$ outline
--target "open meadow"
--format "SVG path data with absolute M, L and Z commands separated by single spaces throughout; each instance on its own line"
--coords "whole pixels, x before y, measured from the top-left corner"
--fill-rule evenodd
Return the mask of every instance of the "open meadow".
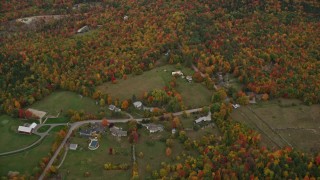
M 56 91 L 58 92 L 54 92 L 40 101 L 36 102 L 35 104 L 31 105 L 31 109 L 32 108 L 48 112 L 48 114 L 56 116 L 62 109 L 62 115 L 66 113 L 69 109 L 78 110 L 78 111 L 82 110 L 89 113 L 97 113 L 99 109 L 94 100 L 88 97 L 83 97 L 76 93 L 67 91 Z
M 39 136 L 35 135 L 34 134 L 30 135 L 21 134 L 17 132 L 18 128 L 18 126 L 22 125 L 25 123 L 32 123 L 32 121 L 25 121 L 11 118 L 11 117 L 6 115 L 2 115 L 1 117 L 0 115 L 0 146 L 0 153 L 7 152 L 13 150 L 19 149 L 27 146 L 31 144 L 40 138 Z
M 150 70 L 145 72 L 141 75 L 130 75 L 127 80 L 117 80 L 117 84 L 113 84 L 110 82 L 105 83 L 97 87 L 97 90 L 99 90 L 104 94 L 109 94 L 113 98 L 119 98 L 120 100 L 129 99 L 135 94 L 138 98 L 142 97 L 143 93 L 150 91 L 154 89 L 162 89 L 166 86 L 168 86 L 170 81 L 172 77 L 171 72 L 178 70 L 175 66 L 171 65 L 167 65 L 159 67 Z M 187 80 L 179 77 L 177 80 L 177 85 L 176 89 L 182 96 L 184 102 L 187 107 L 197 107 L 209 104 L 211 99 L 212 91 L 208 90 L 204 85 L 197 83 L 192 82 L 192 83 L 187 82 Z M 194 71 L 188 68 L 183 67 L 180 69 L 186 77 L 188 75 L 192 76 Z
M 52 145 L 55 140 L 56 136 L 56 132 L 60 130 L 63 126 L 59 126 L 52 129 L 49 134 L 41 143 L 41 144 L 35 147 L 20 153 L 15 154 L 7 156 L 4 156 L 0 157 L 0 176 L 6 176 L 9 171 L 17 171 L 21 173 L 22 174 L 31 175 L 35 173 L 40 171 L 39 166 L 39 162 L 40 162 L 42 158 L 47 157 L 50 152 Z M 20 140 L 16 142 L 12 142 L 19 144 Z M 29 135 L 25 135 L 23 136 L 27 136 Z M 2 144 L 1 142 L 1 146 L 2 148 Z
M 278 100 L 273 100 L 266 102 L 261 102 L 256 105 L 243 106 L 233 111 L 232 115 L 233 119 L 244 123 L 250 127 L 259 131 L 263 138 L 262 143 L 272 148 L 277 148 L 287 146 L 291 146 L 299 150 L 309 152 L 319 152 L 320 150 L 320 110 L 320 105 L 315 105 L 307 106 L 302 104 L 299 100 L 280 99 Z

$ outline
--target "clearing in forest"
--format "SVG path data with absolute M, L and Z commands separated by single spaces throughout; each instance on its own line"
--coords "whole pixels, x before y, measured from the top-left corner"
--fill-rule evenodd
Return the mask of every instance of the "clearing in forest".
M 109 94 L 113 99 L 118 98 L 121 100 L 128 99 L 132 98 L 132 95 L 136 95 L 137 98 L 141 98 L 144 92 L 150 91 L 154 89 L 162 89 L 166 86 L 168 86 L 172 78 L 171 72 L 178 70 L 175 66 L 171 65 L 168 65 L 160 67 L 145 72 L 141 75 L 130 75 L 127 80 L 117 80 L 117 84 L 113 84 L 110 82 L 105 83 L 97 87 L 97 90 L 99 90 L 104 94 Z M 187 80 L 180 77 L 178 77 L 176 83 L 177 81 L 177 87 L 175 88 L 182 96 L 184 102 L 187 107 L 197 107 L 209 104 L 211 99 L 212 91 L 208 90 L 204 85 L 197 83 L 192 82 L 192 83 L 187 82 Z M 189 75 L 193 76 L 194 71 L 188 68 L 183 67 L 180 69 L 184 74 L 185 76 Z
M 320 148 L 320 144 L 319 140 L 320 136 L 320 105 L 307 106 L 302 104 L 300 100 L 280 99 L 278 100 L 274 100 L 267 102 L 262 102 L 256 105 L 244 106 L 233 111 L 232 116 L 234 120 L 242 122 L 261 133 L 263 138 L 262 143 L 272 148 L 275 147 L 277 148 L 287 146 L 291 146 L 299 150 L 310 152 L 319 152 Z

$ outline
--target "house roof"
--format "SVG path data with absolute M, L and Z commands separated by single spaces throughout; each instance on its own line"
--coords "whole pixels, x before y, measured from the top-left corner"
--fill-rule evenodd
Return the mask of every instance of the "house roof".
M 33 122 L 29 127 L 32 129 L 34 129 L 37 125 L 37 124 Z
M 18 129 L 19 132 L 30 133 L 31 133 L 32 129 L 33 128 L 23 126 L 19 126 Z
M 76 150 L 78 146 L 78 144 L 70 144 L 69 147 L 69 149 L 74 150 Z
M 142 102 L 141 101 L 137 101 L 132 104 L 136 107 L 141 107 L 142 106 Z
M 201 117 L 195 120 L 196 124 L 197 123 L 204 121 L 211 121 L 212 120 L 211 118 L 211 114 L 210 110 L 207 116 L 205 116 Z
M 116 136 L 127 136 L 127 131 L 123 131 L 123 130 L 119 128 L 114 126 L 115 127 L 110 128 L 111 133 Z
M 84 26 L 77 30 L 79 31 L 76 32 L 80 33 L 85 32 L 89 30 L 89 28 L 86 24 L 86 26 Z

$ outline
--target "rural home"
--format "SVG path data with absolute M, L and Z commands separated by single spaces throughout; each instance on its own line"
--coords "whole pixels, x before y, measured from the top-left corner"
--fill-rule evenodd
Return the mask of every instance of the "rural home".
M 35 119 L 38 119 L 40 122 L 41 125 L 42 121 L 46 115 L 47 113 L 47 112 L 34 109 L 30 108 L 29 108 L 25 111 L 29 111 L 32 115 L 31 117 Z
M 180 71 L 176 71 L 172 72 L 172 76 L 177 76 L 175 75 L 182 76 L 183 76 L 183 73 L 179 70 Z
M 140 109 L 144 106 L 143 105 L 141 101 L 137 101 L 133 103 L 134 107 L 138 109 Z
M 211 118 L 211 114 L 210 110 L 207 116 L 205 116 L 201 117 L 195 120 L 196 125 L 197 124 L 203 121 L 205 122 L 213 120 Z
M 127 131 L 123 131 L 122 128 L 121 128 L 114 126 L 111 128 L 110 127 L 110 131 L 113 136 L 120 137 L 127 136 Z
M 148 129 L 150 133 L 160 132 L 164 130 L 164 129 L 163 125 L 150 123 L 151 124 L 143 124 L 141 125 L 147 128 L 147 131 Z
M 76 31 L 78 32 L 76 33 L 83 33 L 89 31 L 89 27 L 87 26 L 88 25 L 84 26 Z
M 117 112 L 121 112 L 121 109 L 116 107 L 115 105 L 109 105 L 109 110 L 112 111 Z
M 36 123 L 32 123 L 31 125 L 21 126 L 18 127 L 18 131 L 19 133 L 32 134 L 33 131 L 37 125 Z

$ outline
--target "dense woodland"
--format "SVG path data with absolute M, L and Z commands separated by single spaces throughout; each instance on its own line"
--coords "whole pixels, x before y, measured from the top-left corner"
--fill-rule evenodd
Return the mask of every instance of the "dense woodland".
M 233 74 L 243 85 L 242 91 L 252 91 L 256 93 L 268 94 L 270 98 L 282 97 L 302 99 L 306 104 L 320 104 L 320 3 L 316 0 L 218 0 L 214 1 L 204 0 L 173 1 L 163 0 L 106 0 L 102 1 L 60 0 L 31 1 L 25 0 L 0 1 L 0 112 L 17 116 L 20 109 L 27 106 L 59 89 L 68 90 L 98 99 L 102 96 L 95 90 L 96 86 L 109 81 L 116 83 L 118 79 L 125 78 L 130 74 L 139 74 L 165 63 L 185 65 L 189 67 L 193 64 L 204 74 L 204 78 L 194 75 L 196 81 L 205 83 L 209 88 L 216 83 L 213 77 L 218 72 Z M 320 155 L 310 158 L 298 152 L 287 149 L 271 152 L 258 146 L 258 135 L 228 120 L 229 105 L 219 103 L 212 106 L 218 112 L 214 115 L 217 123 L 225 135 L 221 141 L 214 137 L 206 137 L 198 142 L 190 143 L 190 147 L 197 148 L 202 156 L 196 157 L 187 157 L 182 164 L 166 165 L 158 172 L 154 172 L 154 177 L 172 176 L 178 178 L 197 176 L 201 178 L 205 177 L 230 178 L 253 178 L 258 176 L 276 178 L 315 177 L 320 176 Z M 28 25 L 16 21 L 16 19 L 36 15 L 63 15 L 61 19 L 49 21 L 38 21 Z M 170 103 L 170 98 L 164 103 L 149 95 L 155 93 L 171 97 L 172 101 L 180 101 L 177 96 L 158 91 L 153 91 L 144 97 L 152 104 Z M 82 34 L 76 34 L 77 30 L 85 25 L 89 26 L 90 31 Z M 171 112 L 182 108 L 171 105 Z M 105 101 L 109 102 L 109 98 L 105 95 Z

